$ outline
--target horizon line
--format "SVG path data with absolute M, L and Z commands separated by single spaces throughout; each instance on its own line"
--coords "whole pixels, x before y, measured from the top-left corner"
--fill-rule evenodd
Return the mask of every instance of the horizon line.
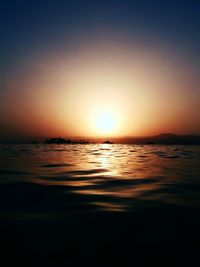
M 132 139 L 144 139 L 160 137 L 187 137 L 185 138 L 193 137 L 200 138 L 200 134 L 199 133 L 181 134 L 173 133 L 167 132 L 169 133 L 162 133 L 151 135 L 141 135 L 133 136 L 135 135 L 121 136 L 83 136 L 79 135 L 69 136 L 30 136 L 22 137 L 24 136 L 12 137 L 1 137 L 0 140 L 0 144 L 12 143 L 15 144 L 19 143 L 23 143 L 42 140 L 44 141 L 48 139 L 54 138 L 71 139 L 72 141 L 85 140 L 92 140 L 98 142 L 98 141 L 113 140 L 120 141 L 120 140 L 124 142 L 129 140 L 131 141 L 135 141 Z

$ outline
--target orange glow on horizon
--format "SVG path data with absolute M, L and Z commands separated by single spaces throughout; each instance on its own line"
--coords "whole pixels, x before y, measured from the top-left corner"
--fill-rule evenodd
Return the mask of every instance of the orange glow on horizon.
M 187 133 L 198 131 L 196 120 L 200 120 L 198 109 L 198 95 L 191 95 L 189 90 L 184 89 L 191 86 L 190 74 L 178 60 L 170 57 L 168 53 L 157 50 L 139 48 L 135 46 L 121 43 L 118 47 L 112 43 L 108 45 L 95 43 L 92 47 L 84 46 L 76 49 L 74 53 L 70 52 L 63 56 L 45 54 L 39 63 L 32 58 L 28 69 L 20 77 L 13 80 L 8 86 L 19 89 L 9 95 L 9 116 L 13 122 L 9 132 L 25 132 L 24 134 L 35 136 L 50 136 L 54 135 L 69 136 L 130 136 L 149 135 L 164 132 Z M 192 105 L 194 115 L 189 117 Z

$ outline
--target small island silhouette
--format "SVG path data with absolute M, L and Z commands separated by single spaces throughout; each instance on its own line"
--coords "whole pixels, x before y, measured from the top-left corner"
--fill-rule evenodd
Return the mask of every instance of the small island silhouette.
M 66 139 L 59 137 L 57 138 L 50 138 L 45 140 L 45 144 L 87 144 L 90 142 L 88 141 L 83 139 L 77 140 Z
M 108 140 L 107 140 L 102 143 L 107 144 L 112 144 L 114 143 Z
M 45 144 L 88 144 L 91 143 L 87 140 L 83 139 L 67 139 L 60 137 L 56 138 L 51 138 L 45 139 Z M 102 143 L 104 144 L 112 144 L 114 143 L 109 140 L 107 140 Z M 32 144 L 36 144 L 36 142 L 34 141 L 32 141 Z

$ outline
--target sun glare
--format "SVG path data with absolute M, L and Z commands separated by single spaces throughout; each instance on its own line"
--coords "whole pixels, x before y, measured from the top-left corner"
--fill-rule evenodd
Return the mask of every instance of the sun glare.
M 99 134 L 113 134 L 115 132 L 117 125 L 117 121 L 116 117 L 112 114 L 107 112 L 101 112 L 103 113 L 99 113 L 96 118 L 96 129 Z

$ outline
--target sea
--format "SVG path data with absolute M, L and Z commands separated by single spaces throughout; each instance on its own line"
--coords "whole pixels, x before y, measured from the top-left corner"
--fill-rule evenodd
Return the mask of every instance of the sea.
M 75 266 L 75 262 L 93 256 L 96 260 L 95 266 L 112 266 L 111 262 L 107 265 L 103 260 L 105 255 L 109 256 L 111 261 L 117 255 L 121 255 L 121 259 L 126 266 L 130 263 L 128 251 L 135 252 L 135 259 L 144 252 L 152 256 L 152 247 L 160 248 L 165 246 L 162 251 L 166 251 L 166 247 L 181 248 L 176 254 L 177 260 L 183 259 L 184 249 L 188 252 L 192 245 L 194 254 L 188 254 L 194 259 L 196 249 L 200 248 L 200 146 L 103 144 L 2 144 L 0 148 L 0 204 L 1 234 L 5 254 L 11 254 L 19 260 L 25 259 L 25 254 L 29 260 L 29 266 L 67 266 Z M 141 257 L 139 266 L 143 266 Z

